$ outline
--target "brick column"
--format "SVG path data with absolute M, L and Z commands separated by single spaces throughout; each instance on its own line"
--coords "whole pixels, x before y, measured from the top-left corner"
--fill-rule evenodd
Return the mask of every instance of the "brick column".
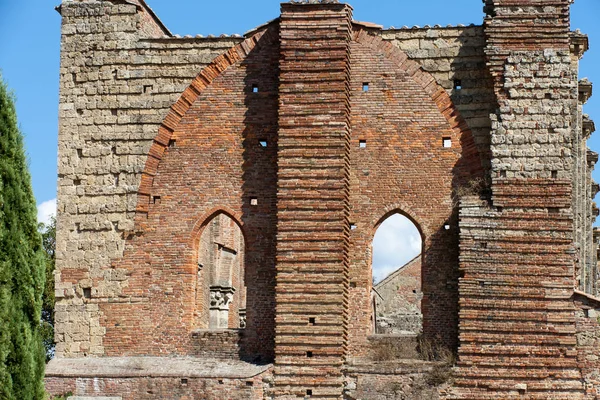
M 576 63 L 570 53 L 569 24 L 569 0 L 486 0 L 487 17 L 485 23 L 487 65 L 494 80 L 498 109 L 491 116 L 492 200 L 482 205 L 478 199 L 462 200 L 460 217 L 460 333 L 459 364 L 452 399 L 492 399 L 527 398 L 582 399 L 583 387 L 577 358 L 575 316 L 572 299 L 574 282 L 573 197 L 576 163 L 572 157 L 577 115 L 577 78 Z
M 346 350 L 348 279 L 349 215 L 349 167 L 350 113 L 349 92 L 350 70 L 349 60 L 352 10 L 349 5 L 323 2 L 314 4 L 282 3 L 280 38 L 281 42 L 278 159 L 278 233 L 277 237 L 276 338 L 275 395 L 279 399 L 310 395 L 335 399 L 342 397 L 343 383 L 342 367 Z

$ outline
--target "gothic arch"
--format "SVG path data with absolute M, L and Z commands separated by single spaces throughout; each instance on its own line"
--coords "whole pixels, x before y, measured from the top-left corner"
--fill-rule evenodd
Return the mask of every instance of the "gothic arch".
M 482 177 L 484 172 L 478 149 L 475 144 L 471 130 L 448 94 L 436 81 L 431 74 L 423 70 L 420 64 L 413 60 L 409 59 L 408 55 L 388 41 L 377 35 L 372 35 L 366 30 L 358 28 L 354 33 L 354 40 L 358 43 L 383 52 L 387 58 L 396 64 L 399 70 L 404 72 L 416 82 L 431 98 L 440 112 L 448 122 L 451 128 L 460 138 L 462 153 L 461 158 L 457 164 L 458 180 L 465 181 L 474 177 Z
M 150 148 L 147 160 L 141 178 L 137 194 L 138 194 L 136 210 L 136 225 L 141 224 L 148 212 L 148 205 L 152 190 L 153 182 L 164 154 L 171 140 L 175 139 L 174 134 L 180 121 L 203 91 L 217 78 L 230 67 L 245 60 L 250 53 L 262 40 L 271 41 L 277 36 L 276 28 L 271 25 L 235 46 L 225 53 L 217 57 L 206 67 L 201 71 L 173 105 L 161 124 Z

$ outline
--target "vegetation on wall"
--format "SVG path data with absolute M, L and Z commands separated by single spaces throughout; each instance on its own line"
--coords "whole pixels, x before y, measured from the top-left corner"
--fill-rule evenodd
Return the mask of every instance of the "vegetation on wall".
M 40 329 L 42 298 L 45 281 L 45 268 L 43 247 L 36 220 L 36 205 L 31 186 L 31 180 L 24 151 L 23 138 L 18 128 L 13 97 L 0 77 L 0 333 L 0 399 L 7 400 L 44 399 L 43 377 L 45 362 Z
M 41 325 L 41 335 L 45 350 L 46 358 L 46 362 L 53 358 L 55 349 L 54 334 L 54 319 L 55 291 L 54 273 L 55 265 L 56 220 L 53 216 L 48 224 L 40 223 L 38 229 L 42 236 L 42 243 L 45 254 L 45 273 L 46 281 L 44 289 L 42 301 Z

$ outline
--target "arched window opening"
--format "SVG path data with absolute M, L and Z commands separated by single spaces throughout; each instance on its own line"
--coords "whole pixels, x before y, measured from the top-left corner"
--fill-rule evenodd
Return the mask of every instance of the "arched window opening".
M 379 226 L 374 237 L 372 250 L 373 254 L 372 261 L 373 283 L 372 299 L 374 332 L 378 334 L 393 335 L 413 335 L 420 334 L 422 330 L 421 300 L 423 296 L 421 286 L 421 258 L 422 240 L 419 230 L 409 219 L 398 213 L 390 216 Z
M 246 301 L 246 290 L 244 282 L 244 239 L 240 228 L 236 222 L 225 214 L 221 213 L 210 220 L 204 229 L 200 239 L 198 255 L 198 270 L 196 290 L 196 311 L 197 327 L 201 329 L 245 329 Z

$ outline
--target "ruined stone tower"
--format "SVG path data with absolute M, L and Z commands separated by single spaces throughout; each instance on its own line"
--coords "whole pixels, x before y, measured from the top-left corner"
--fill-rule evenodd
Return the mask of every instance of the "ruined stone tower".
M 381 26 L 352 20 L 352 6 L 335 1 L 283 2 L 279 18 L 241 36 L 174 37 L 143 0 L 64 0 L 59 9 L 62 16 L 56 298 L 56 358 L 48 365 L 46 381 L 49 392 L 126 399 L 381 399 L 595 399 L 599 383 L 597 242 L 592 226 L 597 210 L 592 200 L 598 189 L 590 175 L 597 157 L 585 144 L 595 125 L 581 111 L 591 92 L 591 83 L 577 80 L 578 61 L 587 49 L 587 37 L 570 31 L 569 0 L 486 0 L 484 25 L 383 30 Z M 413 220 L 422 237 L 421 282 L 422 337 L 418 340 L 421 353 L 425 344 L 459 354 L 450 383 L 434 379 L 442 364 L 439 360 L 393 359 L 381 364 L 372 357 L 382 338 L 374 334 L 371 261 L 371 243 L 377 226 L 395 212 Z M 385 337 L 384 343 L 414 348 L 413 338 Z

